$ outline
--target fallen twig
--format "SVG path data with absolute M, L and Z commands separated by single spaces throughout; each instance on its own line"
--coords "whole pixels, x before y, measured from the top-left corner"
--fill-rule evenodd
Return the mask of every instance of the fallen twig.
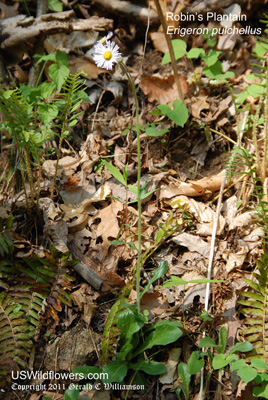
M 62 12 L 50 14 L 45 14 L 37 18 L 29 17 L 22 15 L 18 15 L 15 17 L 4 19 L 0 22 L 0 48 L 3 50 L 33 39 L 42 33 L 46 35 L 54 34 L 58 32 L 64 32 L 68 33 L 80 30 L 82 31 L 91 30 L 101 31 L 111 29 L 113 22 L 111 19 L 101 18 L 94 16 L 88 19 L 84 20 L 83 19 L 73 20 L 74 13 L 71 9 L 71 11 Z
M 100 6 L 105 9 L 113 12 L 127 14 L 134 17 L 135 18 L 137 18 L 146 22 L 148 21 L 148 16 L 152 23 L 156 23 L 159 22 L 158 14 L 154 11 L 154 10 L 139 6 L 127 1 L 111 0 L 94 0 L 94 3 Z

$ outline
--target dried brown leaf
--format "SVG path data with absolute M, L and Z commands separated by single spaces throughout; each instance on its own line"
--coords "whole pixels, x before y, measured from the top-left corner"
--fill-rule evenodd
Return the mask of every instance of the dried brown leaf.
M 174 77 L 174 75 L 171 75 L 167 78 L 163 78 L 144 74 L 141 76 L 140 87 L 144 93 L 144 94 L 148 95 L 148 100 L 151 102 L 155 101 L 159 104 L 169 104 L 170 106 L 173 104 L 174 100 L 178 98 L 178 93 Z M 188 85 L 184 77 L 181 74 L 179 77 L 182 88 L 184 94 L 186 94 L 188 90 Z
M 155 292 L 146 292 L 141 299 L 141 309 L 142 311 L 147 310 L 149 311 L 149 319 L 160 315 L 167 311 L 169 304 L 166 297 L 159 293 Z
M 169 354 L 168 361 L 164 363 L 165 366 L 167 371 L 159 377 L 159 381 L 163 384 L 170 384 L 174 382 L 174 381 L 177 377 L 177 367 L 182 349 L 180 348 L 174 348 L 169 351 Z
M 212 233 L 215 217 L 215 211 L 212 210 L 209 205 L 201 202 L 197 202 L 196 200 L 190 198 L 190 199 L 185 196 L 177 196 L 170 201 L 170 205 L 174 208 L 185 207 L 187 211 L 195 217 L 198 222 L 197 226 L 197 234 L 204 236 L 210 236 Z M 220 214 L 218 221 L 217 234 L 220 235 L 223 231 L 225 225 L 225 221 L 224 217 Z
M 99 68 L 90 60 L 86 58 L 82 57 L 71 57 L 69 61 L 69 65 L 70 71 L 73 75 L 74 74 L 80 71 L 85 73 L 87 79 L 97 79 L 99 74 L 104 73 L 103 69 Z
M 152 41 L 155 48 L 156 49 L 164 54 L 168 52 L 169 51 L 164 32 L 151 32 L 150 35 Z
M 207 95 L 206 97 L 200 98 L 195 102 L 191 104 L 191 112 L 194 118 L 200 118 L 200 114 L 202 110 L 211 108 L 209 107 L 211 106 L 207 103 L 206 98 L 207 100 Z
M 16 2 L 12 5 L 8 5 L 2 2 L 0 2 L 0 19 L 8 18 L 16 16 L 18 13 L 17 11 L 19 7 L 19 2 Z

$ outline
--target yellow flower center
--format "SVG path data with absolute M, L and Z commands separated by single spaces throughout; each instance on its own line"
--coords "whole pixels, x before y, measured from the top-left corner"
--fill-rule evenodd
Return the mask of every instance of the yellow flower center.
M 104 52 L 103 56 L 105 60 L 109 61 L 112 57 L 112 52 L 109 50 L 108 50 Z

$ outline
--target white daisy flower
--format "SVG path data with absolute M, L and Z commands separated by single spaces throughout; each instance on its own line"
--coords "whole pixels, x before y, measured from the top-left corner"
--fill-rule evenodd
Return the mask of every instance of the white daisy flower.
M 103 37 L 99 42 L 100 43 L 105 44 L 107 40 L 108 40 L 113 36 L 113 32 L 109 31 L 107 35 L 108 36 Z
M 103 44 L 100 40 L 94 47 L 94 49 L 95 53 L 93 57 L 94 60 L 97 66 L 105 69 L 110 70 L 113 68 L 114 64 L 118 63 L 121 58 L 121 54 L 119 51 L 119 46 L 114 43 L 116 42 L 110 42 L 109 40 L 105 40 L 105 44 Z

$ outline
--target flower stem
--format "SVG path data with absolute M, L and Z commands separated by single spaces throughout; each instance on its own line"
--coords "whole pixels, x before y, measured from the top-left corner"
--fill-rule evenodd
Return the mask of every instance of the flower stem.
M 135 110 L 136 120 L 137 146 L 138 167 L 137 180 L 137 192 L 138 214 L 138 256 L 137 260 L 136 279 L 136 292 L 137 298 L 136 302 L 138 310 L 140 310 L 140 274 L 142 266 L 141 245 L 141 216 L 142 218 L 141 209 L 141 192 L 140 188 L 141 174 L 141 155 L 140 136 L 139 121 L 138 102 L 136 90 L 134 83 L 125 65 L 122 61 L 119 61 L 120 66 L 123 71 L 126 75 L 129 81 L 134 97 Z

